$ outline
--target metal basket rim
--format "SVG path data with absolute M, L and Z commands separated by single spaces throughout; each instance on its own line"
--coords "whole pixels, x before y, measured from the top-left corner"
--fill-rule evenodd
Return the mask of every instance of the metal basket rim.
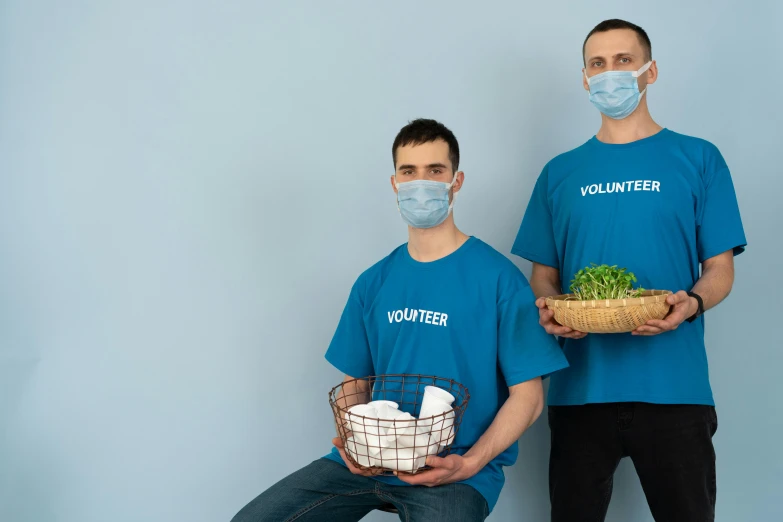
M 345 381 L 331 388 L 328 393 L 330 406 L 337 409 L 341 414 L 341 418 L 350 408 L 357 405 L 351 405 L 348 409 L 338 406 L 334 398 L 335 392 L 340 388 L 345 385 L 353 382 L 372 379 L 377 381 L 382 377 L 397 377 L 425 379 L 433 379 L 447 381 L 458 386 L 461 392 L 464 390 L 464 397 L 459 405 L 441 413 L 432 416 L 416 418 L 416 421 L 432 419 L 447 415 L 448 413 L 460 411 L 464 412 L 470 399 L 470 393 L 468 387 L 453 379 L 431 375 L 415 374 L 379 374 L 356 378 Z M 376 420 L 382 420 L 388 422 L 411 422 L 409 421 L 397 421 L 394 419 L 378 419 L 356 414 L 352 414 L 358 418 Z
M 330 405 L 334 413 L 339 413 L 339 417 L 343 419 L 348 410 L 337 405 L 334 397 L 338 389 L 348 384 L 358 381 L 378 381 L 384 378 L 397 378 L 439 381 L 445 381 L 458 388 L 462 397 L 461 403 L 451 409 L 433 416 L 416 418 L 415 422 L 439 418 L 447 415 L 452 412 L 461 418 L 464 414 L 470 399 L 470 393 L 468 387 L 454 379 L 432 375 L 416 374 L 379 374 L 360 377 L 356 377 L 340 383 L 331 388 L 328 393 Z M 431 468 L 426 466 L 412 472 L 399 470 L 393 471 L 387 468 L 375 466 L 365 466 L 358 463 L 346 450 L 346 455 L 353 465 L 360 469 L 369 471 L 375 476 L 414 475 Z M 410 420 L 402 421 L 394 419 L 379 419 L 356 414 L 351 414 L 361 419 L 380 420 L 393 423 L 398 422 L 411 422 Z M 338 429 L 338 436 L 345 442 L 345 437 Z M 337 422 L 338 415 L 335 415 L 335 422 Z M 405 382 L 401 380 L 395 382 Z

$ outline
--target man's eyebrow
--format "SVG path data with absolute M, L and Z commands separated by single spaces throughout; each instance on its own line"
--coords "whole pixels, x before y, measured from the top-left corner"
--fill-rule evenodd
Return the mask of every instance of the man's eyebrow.
M 441 163 L 432 163 L 425 166 L 425 168 L 429 169 L 438 168 L 446 169 L 448 168 L 445 164 Z M 411 164 L 402 164 L 397 167 L 397 170 L 415 170 L 417 167 Z
M 629 52 L 621 52 L 611 56 L 614 58 L 622 57 L 627 56 L 635 56 L 633 53 Z M 604 57 L 600 56 L 592 56 L 587 59 L 588 62 L 595 60 L 604 60 Z

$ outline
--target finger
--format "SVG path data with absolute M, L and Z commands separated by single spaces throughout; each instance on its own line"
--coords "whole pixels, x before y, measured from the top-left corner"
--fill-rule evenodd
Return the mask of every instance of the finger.
M 401 481 L 405 482 L 411 485 L 416 485 L 432 487 L 441 483 L 442 481 L 448 474 L 440 470 L 435 470 L 434 469 L 420 472 L 413 474 L 399 474 L 398 477 Z
M 690 298 L 685 291 L 680 291 L 679 292 L 672 294 L 667 297 L 666 302 L 671 305 L 675 305 L 681 302 L 686 301 Z
M 450 462 L 448 459 L 436 456 L 429 456 L 425 461 L 425 465 L 435 469 L 440 468 L 451 468 Z
M 581 339 L 587 336 L 587 332 L 576 331 L 574 331 L 566 336 L 565 335 L 566 338 L 575 339 Z
M 678 312 L 673 313 L 669 316 L 661 320 L 652 320 L 648 321 L 647 325 L 655 326 L 667 331 L 675 330 L 686 319 L 686 315 L 680 310 L 676 311 Z
M 428 482 L 428 472 L 424 471 L 425 472 L 419 472 L 415 474 L 401 473 L 397 473 L 397 478 L 403 482 L 412 485 L 424 485 L 425 482 Z
M 333 445 L 339 449 L 340 449 L 344 448 L 344 444 L 341 437 L 336 437 L 332 439 L 332 441 Z
M 650 320 L 646 323 L 646 327 L 647 326 L 659 329 L 663 331 L 670 331 L 677 328 L 679 323 L 675 321 L 669 320 Z
M 360 474 L 362 470 L 360 470 L 354 466 L 348 458 L 345 452 L 342 448 L 338 448 L 338 451 L 341 457 L 349 470 L 350 471 L 355 474 Z
M 365 470 L 358 468 L 352 464 L 345 453 L 344 449 L 338 448 L 338 450 L 344 462 L 349 470 L 353 474 L 368 477 L 374 476 L 380 472 L 373 470 Z
M 423 485 L 433 485 L 441 483 L 454 472 L 457 462 L 452 458 L 444 458 L 436 456 L 429 456 L 425 461 L 425 465 L 430 468 L 405 477 L 407 482 L 412 483 L 417 483 Z
M 642 332 L 658 332 L 662 331 L 667 327 L 659 325 L 653 325 L 648 322 L 638 327 L 635 331 Z
M 550 334 L 559 336 L 564 337 L 568 336 L 574 332 L 571 328 L 554 323 L 550 323 L 546 330 Z
M 541 297 L 543 298 L 539 298 L 535 301 L 535 305 L 540 309 L 545 309 L 546 307 L 546 298 Z
M 357 473 L 355 472 L 361 471 L 359 469 L 354 466 L 348 458 L 345 452 L 342 448 L 338 448 L 338 451 L 341 457 L 348 468 L 352 473 Z
M 554 312 L 550 310 L 540 310 L 539 324 L 549 331 L 550 328 L 561 328 L 564 326 L 557 322 L 554 318 Z
M 632 335 L 644 336 L 648 336 L 657 335 L 662 333 L 665 331 L 655 327 L 649 326 L 641 326 L 633 331 Z
M 687 303 L 679 303 L 679 304 L 672 306 L 666 316 L 662 320 L 669 323 L 673 325 L 678 325 L 684 321 L 687 317 Z M 656 321 L 651 319 L 648 323 L 651 321 Z

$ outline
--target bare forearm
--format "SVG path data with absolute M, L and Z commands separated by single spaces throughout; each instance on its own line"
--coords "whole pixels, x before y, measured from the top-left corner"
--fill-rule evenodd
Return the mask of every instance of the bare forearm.
M 543 408 L 543 390 L 540 377 L 511 388 L 511 394 L 499 411 L 490 426 L 471 449 L 463 456 L 469 461 L 476 472 L 481 469 L 493 459 L 514 443 L 539 417 Z
M 558 295 L 561 293 L 560 288 L 550 281 L 542 279 L 530 279 L 530 285 L 536 298 L 547 297 Z
M 734 281 L 734 271 L 733 264 L 722 263 L 704 266 L 702 275 L 691 290 L 702 298 L 705 310 L 715 307 L 729 295 Z
M 558 269 L 537 263 L 533 263 L 533 268 L 530 280 L 530 285 L 536 298 L 547 297 L 561 294 L 561 283 L 559 271 Z
M 369 381 L 362 379 L 355 379 L 347 374 L 344 378 L 343 383 L 335 397 L 335 402 L 342 408 L 346 409 L 356 404 L 363 404 L 369 402 L 370 396 Z
M 363 379 L 355 380 L 353 377 L 346 375 L 343 381 L 343 384 L 335 397 L 335 405 L 344 411 L 357 404 L 364 404 L 370 401 L 370 395 L 369 382 Z M 337 424 L 338 436 L 341 430 L 344 426 Z M 339 418 L 343 416 L 338 414 Z

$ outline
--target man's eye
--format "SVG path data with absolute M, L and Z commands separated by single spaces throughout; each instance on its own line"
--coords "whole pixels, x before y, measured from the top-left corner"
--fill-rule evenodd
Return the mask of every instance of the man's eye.
M 630 59 L 628 58 L 621 58 L 620 61 L 622 63 L 630 63 Z
M 433 172 L 431 173 L 437 175 L 443 172 L 441 171 L 443 170 L 438 169 L 434 169 L 430 172 Z
M 591 64 L 594 67 L 599 67 L 603 65 L 603 62 L 597 61 L 596 61 Z

